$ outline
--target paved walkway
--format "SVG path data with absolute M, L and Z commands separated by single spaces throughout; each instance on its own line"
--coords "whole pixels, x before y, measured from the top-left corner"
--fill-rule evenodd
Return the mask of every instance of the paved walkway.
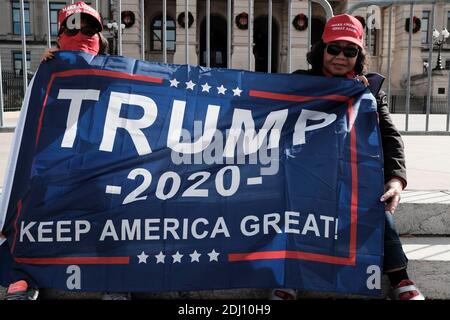
M 405 135 L 403 138 L 405 145 L 406 159 L 408 179 L 408 189 L 413 190 L 445 190 L 450 191 L 450 135 L 444 136 L 419 136 Z
M 402 240 L 403 248 L 409 260 L 443 261 L 450 262 L 450 240 L 448 237 L 442 238 L 433 237 L 427 238 L 414 238 L 416 237 L 408 238 L 404 237 Z

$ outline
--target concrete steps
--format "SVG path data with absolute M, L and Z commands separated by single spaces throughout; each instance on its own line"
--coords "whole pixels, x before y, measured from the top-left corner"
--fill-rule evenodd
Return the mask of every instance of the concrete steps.
M 402 194 L 402 198 L 397 210 L 394 215 L 399 234 L 428 235 L 446 235 L 450 236 L 450 190 L 444 191 L 417 191 L 405 190 Z
M 408 273 L 425 296 L 434 299 L 450 299 L 450 237 L 409 237 L 402 239 L 404 250 L 409 260 L 409 264 Z

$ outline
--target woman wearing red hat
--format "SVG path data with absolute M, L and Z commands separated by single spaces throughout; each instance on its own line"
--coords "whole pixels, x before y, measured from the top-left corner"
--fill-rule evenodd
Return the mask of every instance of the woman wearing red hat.
M 400 195 L 407 183 L 404 150 L 403 142 L 399 132 L 395 127 L 390 116 L 386 94 L 379 90 L 382 82 L 380 74 L 378 78 L 367 75 L 371 88 L 372 93 L 376 96 L 380 130 L 381 134 L 384 158 L 385 192 L 379 200 L 385 203 L 385 217 L 384 260 L 383 266 L 391 284 L 390 299 L 401 300 L 423 300 L 424 296 L 410 279 L 406 270 L 408 260 L 403 250 L 393 219 L 393 214 L 400 200 Z M 355 78 L 361 77 L 366 68 L 367 61 L 363 43 L 364 30 L 360 22 L 355 17 L 345 14 L 332 17 L 326 24 L 321 40 L 314 45 L 312 49 L 307 55 L 307 59 L 312 67 L 311 71 L 299 70 L 294 73 L 332 77 Z M 296 299 L 296 291 L 292 289 L 275 289 L 272 293 L 272 299 L 282 300 L 287 299 Z
M 57 48 L 46 49 L 41 60 L 44 61 L 53 58 L 55 52 L 59 50 L 76 51 L 81 51 L 95 55 L 108 53 L 108 42 L 102 34 L 103 27 L 100 15 L 97 11 L 85 3 L 81 1 L 74 4 L 68 5 L 60 10 L 58 16 L 58 29 Z
M 58 15 L 58 30 L 57 49 L 46 49 L 42 59 L 44 61 L 53 58 L 53 53 L 58 50 L 81 51 L 94 55 L 101 54 L 107 54 L 108 48 L 108 43 L 106 39 L 102 34 L 103 27 L 99 13 L 94 9 L 82 1 L 69 5 L 61 9 Z M 39 293 L 39 289 L 30 287 L 28 282 L 22 279 L 10 284 L 8 288 L 5 300 L 36 300 Z M 104 293 L 102 299 L 105 300 L 130 300 L 130 293 Z

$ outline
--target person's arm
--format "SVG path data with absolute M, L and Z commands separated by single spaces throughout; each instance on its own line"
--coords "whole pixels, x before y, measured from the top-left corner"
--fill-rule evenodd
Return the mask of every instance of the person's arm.
M 369 82 L 367 78 L 365 77 L 367 76 L 362 75 L 358 75 L 357 74 L 356 79 L 359 81 L 363 83 L 366 87 L 369 86 Z
M 44 51 L 43 56 L 42 54 L 41 62 L 44 62 L 54 58 L 54 53 L 60 49 L 56 48 L 46 48 Z
M 405 161 L 404 144 L 400 134 L 392 120 L 389 112 L 387 98 L 386 94 L 382 91 L 380 91 L 376 98 L 377 98 L 377 109 L 379 118 L 379 122 L 384 158 L 385 193 L 381 197 L 380 201 L 386 202 L 386 211 L 394 212 L 400 200 L 400 194 L 407 184 L 406 168 Z

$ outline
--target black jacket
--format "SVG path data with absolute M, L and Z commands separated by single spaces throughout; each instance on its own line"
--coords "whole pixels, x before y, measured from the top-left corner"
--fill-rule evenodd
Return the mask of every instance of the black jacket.
M 384 159 L 384 174 L 385 182 L 389 181 L 391 178 L 396 177 L 402 180 L 404 189 L 406 187 L 407 181 L 405 160 L 404 145 L 403 141 L 399 132 L 392 121 L 389 111 L 386 92 L 379 90 L 383 81 L 376 84 L 376 86 L 371 88 L 371 90 L 375 97 L 377 102 L 377 111 L 379 118 L 379 123 Z M 293 73 L 299 74 L 312 75 L 323 75 L 312 72 L 312 70 L 298 70 Z M 375 74 L 367 74 L 366 76 L 371 84 L 371 79 Z

